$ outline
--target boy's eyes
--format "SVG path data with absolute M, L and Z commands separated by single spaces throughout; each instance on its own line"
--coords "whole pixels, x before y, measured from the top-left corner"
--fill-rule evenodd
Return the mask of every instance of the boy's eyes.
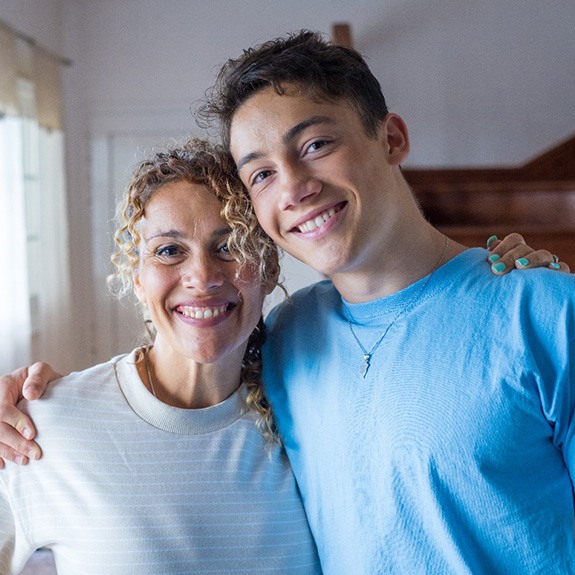
M 309 144 L 302 149 L 301 154 L 302 159 L 309 154 L 309 155 L 313 155 L 317 153 L 334 141 L 333 138 L 324 138 L 311 141 Z M 262 184 L 273 174 L 273 170 L 269 169 L 264 169 L 257 171 L 245 182 L 247 189 L 256 188 L 261 184 Z M 318 158 L 322 157 L 324 155 L 319 153 Z M 329 147 L 326 152 L 330 149 Z
M 264 180 L 271 174 L 271 170 L 260 170 L 262 171 L 257 172 L 252 179 L 252 185 L 255 184 L 260 183 Z
M 308 147 L 306 151 L 310 152 L 314 152 L 324 147 L 328 142 L 325 140 L 318 140 L 313 142 L 308 146 Z
M 323 139 L 319 139 L 310 143 L 305 149 L 305 153 L 313 153 L 319 151 L 329 143 L 329 140 Z M 252 178 L 251 177 L 250 185 L 254 185 L 258 184 L 262 182 L 271 175 L 272 171 L 270 170 L 261 170 L 256 172 Z

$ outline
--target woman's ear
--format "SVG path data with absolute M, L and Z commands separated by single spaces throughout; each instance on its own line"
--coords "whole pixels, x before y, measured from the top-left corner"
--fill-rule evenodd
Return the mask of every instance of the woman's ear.
M 264 287 L 265 289 L 265 295 L 267 296 L 271 294 L 277 285 L 277 283 L 275 282 L 269 281 L 268 283 L 267 281 Z
M 132 275 L 133 285 L 133 289 L 134 293 L 138 299 L 141 304 L 145 305 L 146 303 L 145 291 L 141 283 L 140 279 L 139 270 L 134 270 Z
M 410 151 L 410 146 L 408 130 L 404 121 L 399 115 L 392 113 L 388 113 L 384 119 L 380 127 L 380 137 L 387 150 L 388 160 L 391 165 L 401 165 L 407 157 Z
M 279 262 L 279 256 L 276 251 L 276 257 L 272 258 L 270 262 L 270 268 L 267 275 L 267 280 L 265 283 L 265 291 L 266 295 L 270 295 L 277 286 L 280 279 L 281 268 Z

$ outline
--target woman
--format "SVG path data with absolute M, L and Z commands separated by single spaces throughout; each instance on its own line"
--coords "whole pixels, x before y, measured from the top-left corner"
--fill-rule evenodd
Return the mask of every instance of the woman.
M 227 174 L 232 173 L 226 156 L 199 139 L 154 157 L 137 167 L 119 210 L 120 225 L 115 236 L 114 280 L 122 294 L 133 290 L 157 331 L 152 344 L 137 348 L 129 354 L 64 378 L 46 392 L 50 400 L 24 406 L 42 430 L 43 458 L 34 466 L 10 466 L 0 476 L 0 573 L 18 573 L 37 547 L 52 548 L 59 574 L 286 573 L 320 573 L 317 554 L 286 455 L 278 442 L 272 416 L 260 383 L 260 347 L 263 339 L 262 302 L 276 284 L 279 269 L 277 250 L 260 230 L 245 229 L 234 216 L 228 202 L 238 182 Z

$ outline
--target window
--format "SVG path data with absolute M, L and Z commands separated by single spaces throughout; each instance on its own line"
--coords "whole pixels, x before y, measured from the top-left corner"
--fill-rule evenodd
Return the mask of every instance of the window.
M 32 358 L 47 360 L 57 365 L 61 351 L 70 343 L 68 240 L 64 169 L 64 138 L 60 126 L 59 63 L 10 31 L 0 27 L 0 143 L 0 374 L 30 362 Z

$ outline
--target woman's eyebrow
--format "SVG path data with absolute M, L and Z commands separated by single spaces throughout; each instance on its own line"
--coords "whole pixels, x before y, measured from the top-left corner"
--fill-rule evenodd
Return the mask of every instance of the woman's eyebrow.
M 177 230 L 173 229 L 172 230 L 160 231 L 153 233 L 151 236 L 143 238 L 145 242 L 149 242 L 151 240 L 159 237 L 163 237 L 175 239 L 181 239 L 187 237 L 187 235 Z M 228 226 L 217 229 L 211 235 L 211 237 L 217 240 L 230 234 L 231 230 Z

